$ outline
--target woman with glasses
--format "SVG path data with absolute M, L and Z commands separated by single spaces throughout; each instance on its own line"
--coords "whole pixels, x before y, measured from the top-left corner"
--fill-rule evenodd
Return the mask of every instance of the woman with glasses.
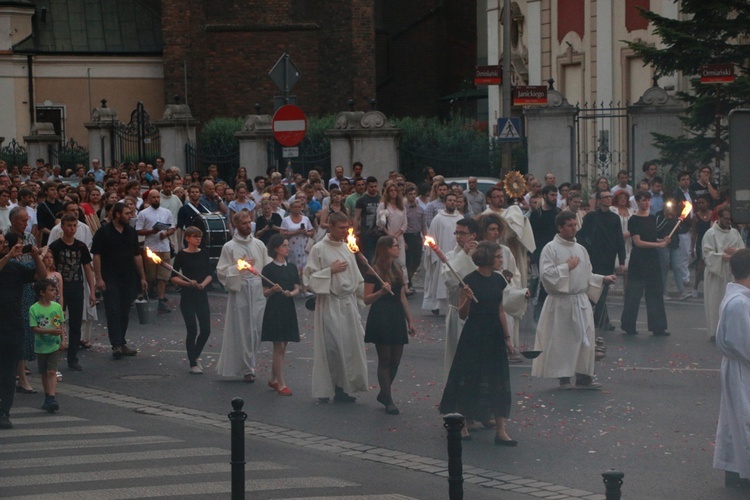
M 210 335 L 210 310 L 206 288 L 212 281 L 208 252 L 200 248 L 203 234 L 201 230 L 193 225 L 185 229 L 184 238 L 187 244 L 186 248 L 177 253 L 174 262 L 174 270 L 180 272 L 190 279 L 190 282 L 172 272 L 171 282 L 181 288 L 181 297 L 180 308 L 187 329 L 186 344 L 187 354 L 190 367 L 189 373 L 198 375 L 204 372 L 199 360 L 202 351 Z
M 403 346 L 408 343 L 408 335 L 414 335 L 415 331 L 405 293 L 406 280 L 398 261 L 401 246 L 395 237 L 386 235 L 379 238 L 377 242 L 372 267 L 383 280 L 385 284 L 381 284 L 379 279 L 371 273 L 364 274 L 365 285 L 364 303 L 371 306 L 367 320 L 365 331 L 365 342 L 375 344 L 378 357 L 378 366 L 377 371 L 380 391 L 376 399 L 385 406 L 385 413 L 398 416 L 399 412 L 392 399 L 391 387 L 397 373 L 403 351 Z

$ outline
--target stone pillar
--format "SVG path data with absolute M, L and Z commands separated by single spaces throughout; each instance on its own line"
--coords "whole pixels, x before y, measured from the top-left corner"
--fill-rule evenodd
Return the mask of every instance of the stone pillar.
M 40 158 L 44 159 L 45 163 L 50 163 L 49 147 L 59 145 L 62 139 L 61 136 L 55 134 L 53 123 L 39 122 L 32 126 L 30 136 L 24 136 L 24 140 L 27 144 L 27 161 L 33 165 L 36 159 Z
M 101 165 L 107 167 L 114 166 L 114 158 L 112 148 L 112 141 L 113 127 L 118 124 L 118 119 L 116 110 L 107 107 L 107 100 L 103 98 L 101 107 L 93 108 L 91 115 L 91 121 L 84 124 L 88 131 L 89 157 L 89 163 L 94 159 L 100 159 Z
M 170 168 L 174 166 L 179 167 L 182 176 L 187 172 L 187 164 L 186 145 L 189 143 L 196 144 L 196 126 L 199 122 L 192 117 L 190 107 L 186 104 L 167 104 L 162 119 L 153 124 L 159 129 L 160 154 L 165 160 L 165 167 Z
M 632 180 L 638 180 L 642 177 L 641 166 L 645 161 L 649 161 L 661 157 L 661 152 L 654 144 L 653 132 L 665 135 L 676 137 L 683 134 L 683 127 L 679 117 L 685 108 L 680 102 L 672 97 L 663 89 L 657 86 L 653 86 L 647 90 L 639 100 L 628 108 L 631 119 L 631 128 L 629 135 L 631 142 L 628 148 L 631 152 L 630 167 Z
M 575 179 L 575 117 L 577 113 L 577 108 L 569 104 L 565 98 L 557 91 L 551 88 L 548 92 L 548 101 L 546 106 L 523 108 L 526 119 L 528 150 L 528 171 L 540 179 L 548 172 L 554 173 L 558 180 Z
M 331 172 L 337 164 L 344 166 L 346 172 L 351 173 L 351 165 L 357 161 L 363 162 L 364 168 L 363 175 L 376 177 L 380 183 L 387 178 L 390 171 L 399 169 L 399 158 L 398 149 L 401 130 L 393 126 L 384 114 L 375 110 L 367 112 L 343 112 L 338 115 L 335 122 L 334 128 L 325 132 L 331 144 Z
M 241 131 L 235 133 L 235 136 L 239 142 L 239 166 L 246 168 L 248 178 L 252 179 L 256 176 L 260 175 L 265 176 L 269 168 L 268 147 L 269 141 L 273 140 L 272 119 L 272 115 L 263 114 L 247 115 Z

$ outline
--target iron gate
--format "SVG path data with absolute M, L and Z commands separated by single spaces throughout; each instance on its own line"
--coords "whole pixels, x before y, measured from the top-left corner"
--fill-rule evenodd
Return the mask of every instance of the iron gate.
M 53 165 L 60 165 L 63 173 L 68 169 L 75 169 L 78 164 L 85 165 L 88 170 L 89 160 L 89 153 L 87 149 L 77 143 L 72 138 L 66 143 L 55 145 L 50 145 L 48 150 L 49 154 L 49 162 Z
M 150 116 L 144 108 L 143 103 L 139 101 L 135 110 L 131 114 L 129 124 L 118 123 L 113 128 L 111 136 L 112 166 L 127 162 L 139 162 L 154 163 L 156 158 L 160 155 L 160 142 L 158 128 L 150 120 Z
M 185 166 L 185 174 L 187 175 L 196 170 L 200 172 L 201 176 L 206 175 L 209 165 L 216 165 L 219 173 L 219 178 L 229 181 L 233 187 L 239 165 L 239 146 L 236 140 L 230 149 L 219 144 L 211 144 L 199 146 L 192 142 L 186 143 L 185 148 L 186 165 Z
M 624 169 L 630 171 L 629 164 L 629 145 L 630 115 L 627 107 L 613 106 L 611 102 L 608 108 L 603 103 L 598 105 L 579 107 L 575 120 L 576 124 L 576 143 L 577 147 L 576 182 L 580 182 L 584 188 L 592 189 L 598 177 L 607 177 L 611 182 L 616 179 L 618 171 Z
M 21 145 L 14 139 L 12 139 L 7 146 L 0 148 L 0 160 L 6 161 L 9 172 L 13 166 L 18 166 L 19 168 L 27 163 L 27 158 L 28 156 L 26 148 Z

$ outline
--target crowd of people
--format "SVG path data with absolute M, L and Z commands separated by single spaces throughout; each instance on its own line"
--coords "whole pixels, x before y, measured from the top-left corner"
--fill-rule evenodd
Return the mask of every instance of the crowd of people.
M 27 363 L 37 358 L 45 395 L 43 409 L 56 412 L 55 384 L 60 351 L 65 350 L 68 369 L 80 372 L 79 351 L 89 348 L 98 295 L 103 300 L 113 360 L 138 354 L 126 341 L 132 303 L 140 293 L 157 299 L 160 314 L 172 312 L 166 289 L 177 289 L 186 329 L 186 348 L 190 374 L 202 374 L 201 353 L 210 335 L 208 290 L 217 288 L 228 294 L 218 375 L 255 382 L 260 342 L 273 342 L 272 373 L 267 385 L 285 397 L 292 395 L 283 372 L 286 344 L 300 340 L 294 297 L 306 297 L 314 313 L 314 357 L 311 394 L 322 402 L 353 402 L 368 386 L 364 343 L 374 343 L 377 353 L 378 400 L 389 414 L 399 414 L 391 391 L 405 346 L 415 331 L 409 299 L 415 292 L 413 279 L 419 268 L 425 273 L 422 309 L 445 317 L 444 392 L 439 411 L 465 414 L 464 438 L 481 425 L 495 427 L 497 446 L 516 446 L 505 425 L 512 405 L 508 363 L 524 363 L 523 351 L 533 353 L 532 376 L 557 379 L 560 389 L 600 389 L 594 373 L 595 361 L 605 352 L 594 331 L 615 329 L 606 307 L 607 292 L 620 278 L 624 283 L 624 305 L 619 328 L 633 336 L 641 298 L 645 294 L 648 329 L 656 336 L 669 336 L 664 304 L 668 274 L 672 273 L 678 300 L 693 296 L 703 280 L 708 336 L 715 339 L 732 256 L 745 246 L 747 232 L 732 226 L 727 194 L 713 183 L 711 167 L 703 166 L 694 182 L 688 172 L 678 174 L 675 191 L 668 197 L 656 164 L 647 161 L 634 191 L 627 171 L 619 172 L 614 186 L 601 176 L 587 195 L 580 184 L 526 175 L 523 194 L 500 183 L 481 193 L 476 177 L 450 185 L 430 167 L 417 185 L 393 170 L 385 180 L 363 175 L 364 165 L 355 162 L 348 177 L 339 165 L 327 183 L 315 168 L 306 177 L 289 169 L 250 179 L 244 167 L 231 179 L 221 179 L 216 166 L 184 176 L 159 157 L 153 166 L 143 163 L 104 169 L 97 160 L 66 173 L 77 182 L 64 181 L 60 169 L 43 164 L 10 168 L 0 160 L 0 227 L 4 240 L 0 291 L 9 320 L 0 325 L 3 341 L 0 425 L 8 425 L 13 392 L 34 393 Z M 519 331 L 530 300 L 537 325 L 534 345 L 522 345 Z M 689 293 L 691 263 L 696 263 L 693 293 Z M 360 305 L 371 306 L 363 327 Z M 359 248 L 355 252 L 348 243 L 351 231 Z M 695 208 L 686 216 L 679 215 L 688 202 Z

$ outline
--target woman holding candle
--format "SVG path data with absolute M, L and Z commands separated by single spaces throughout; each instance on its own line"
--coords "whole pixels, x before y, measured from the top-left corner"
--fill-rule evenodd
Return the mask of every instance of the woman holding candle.
M 294 298 L 299 294 L 299 275 L 295 267 L 287 264 L 287 258 L 290 252 L 290 246 L 288 240 L 278 233 L 270 238 L 268 245 L 268 255 L 274 260 L 262 269 L 262 273 L 272 284 L 264 280 L 263 285 L 263 292 L 267 300 L 262 326 L 261 341 L 273 341 L 272 375 L 267 385 L 283 396 L 291 396 L 292 392 L 286 385 L 283 373 L 283 365 L 285 353 L 288 342 L 299 342 L 300 338 Z
M 172 283 L 181 288 L 181 296 L 180 309 L 187 329 L 186 344 L 187 353 L 191 374 L 203 374 L 203 369 L 199 360 L 202 351 L 210 335 L 210 310 L 206 288 L 212 281 L 208 252 L 200 248 L 203 234 L 201 230 L 193 225 L 185 229 L 184 238 L 188 247 L 178 252 L 175 258 L 171 279 Z M 179 277 L 177 270 L 184 275 Z
M 364 274 L 365 284 L 364 303 L 372 306 L 369 313 L 365 330 L 365 342 L 375 344 L 378 356 L 378 366 L 377 371 L 380 388 L 377 400 L 384 405 L 387 414 L 398 415 L 399 411 L 392 400 L 391 387 L 399 366 L 403 351 L 403 346 L 408 343 L 408 335 L 415 332 L 405 293 L 405 278 L 398 261 L 400 254 L 400 243 L 395 237 L 387 235 L 379 238 L 376 247 L 372 266 L 374 270 L 384 281 L 383 286 L 374 274 L 368 273 Z
M 508 357 L 513 351 L 502 305 L 503 290 L 507 285 L 506 281 L 497 271 L 503 267 L 502 250 L 497 242 L 483 241 L 478 244 L 471 258 L 478 269 L 465 277 L 466 286 L 462 289 L 459 304 L 460 319 L 466 319 L 439 408 L 441 414 L 460 412 L 466 419 L 466 426 L 463 430 L 463 440 L 471 439 L 468 432 L 469 428 L 473 428 L 475 420 L 483 420 L 494 417 L 496 424 L 495 444 L 499 446 L 517 446 L 517 442 L 509 437 L 506 431 L 506 422 L 511 408 L 511 393 Z M 478 298 L 478 303 L 473 302 L 474 297 Z

